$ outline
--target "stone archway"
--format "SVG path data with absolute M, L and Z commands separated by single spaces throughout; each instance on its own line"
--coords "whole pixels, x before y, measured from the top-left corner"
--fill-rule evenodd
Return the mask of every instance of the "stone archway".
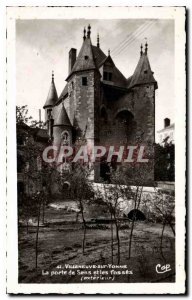
M 117 128 L 119 136 L 124 143 L 128 143 L 129 142 L 133 139 L 135 126 L 134 115 L 128 110 L 123 108 L 118 111 L 117 112 L 115 116 L 115 124 Z
M 132 209 L 128 214 L 128 220 L 129 218 L 132 222 L 133 220 L 137 221 L 140 220 L 138 221 L 142 221 L 146 220 L 146 218 L 144 214 L 144 213 L 137 209 Z

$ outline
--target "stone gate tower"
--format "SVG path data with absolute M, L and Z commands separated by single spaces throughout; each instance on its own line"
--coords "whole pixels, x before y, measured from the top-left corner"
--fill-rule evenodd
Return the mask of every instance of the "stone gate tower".
M 139 142 L 146 146 L 146 149 L 151 149 L 155 140 L 155 91 L 158 87 L 156 80 L 154 78 L 154 73 L 151 69 L 148 57 L 148 45 L 146 42 L 144 52 L 142 44 L 140 50 L 138 63 L 133 74 L 127 79 L 116 66 L 111 56 L 109 51 L 107 56 L 100 48 L 99 35 L 97 38 L 97 46 L 92 45 L 91 38 L 91 25 L 84 29 L 82 46 L 76 58 L 76 49 L 72 48 L 69 53 L 69 72 L 66 80 L 66 84 L 60 96 L 58 97 L 53 77 L 47 100 L 44 106 L 46 116 L 45 118 L 50 137 L 52 138 L 53 144 L 62 145 L 64 136 L 70 144 L 76 145 L 81 139 L 89 146 L 98 145 L 108 146 L 113 145 L 116 147 L 123 145 L 137 145 Z M 95 171 L 95 180 L 97 181 L 102 176 L 101 163 Z M 150 180 L 153 180 L 153 171 L 151 170 L 148 175 Z M 123 164 L 117 164 L 114 168 L 119 168 L 124 167 Z M 126 63 L 129 64 L 128 58 Z

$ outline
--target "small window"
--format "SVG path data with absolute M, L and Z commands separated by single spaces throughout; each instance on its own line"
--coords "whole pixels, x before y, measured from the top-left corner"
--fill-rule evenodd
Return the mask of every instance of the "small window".
M 111 80 L 112 82 L 112 73 L 108 73 L 109 78 L 108 76 L 110 82 Z
M 112 73 L 110 72 L 104 72 L 103 77 L 104 80 L 108 81 L 112 81 Z
M 84 60 L 88 60 L 89 57 L 87 55 L 83 57 L 86 59 Z
M 146 70 L 144 70 L 144 73 L 147 74 L 149 72 Z
M 71 84 L 71 88 L 73 91 L 74 87 L 74 82 L 72 80 Z
M 104 73 L 103 79 L 106 80 L 107 80 L 108 76 L 108 74 L 109 73 L 105 72 Z
M 87 77 L 82 77 L 82 84 L 83 86 L 87 86 Z

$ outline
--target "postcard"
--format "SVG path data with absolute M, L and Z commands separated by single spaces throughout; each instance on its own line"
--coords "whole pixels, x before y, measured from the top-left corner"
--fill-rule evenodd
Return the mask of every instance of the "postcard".
M 185 220 L 186 122 L 185 19 L 186 7 L 27 7 L 7 7 L 7 293 L 13 294 L 184 294 L 186 290 L 185 255 Z

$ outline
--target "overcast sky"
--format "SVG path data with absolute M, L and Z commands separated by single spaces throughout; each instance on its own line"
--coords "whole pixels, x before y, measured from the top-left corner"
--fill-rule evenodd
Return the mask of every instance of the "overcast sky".
M 39 20 L 18 20 L 16 24 L 16 63 L 17 105 L 28 105 L 30 114 L 38 120 L 38 110 L 40 107 L 44 118 L 44 112 L 42 108 L 46 100 L 50 85 L 51 79 L 51 73 L 54 69 L 56 88 L 59 96 L 63 89 L 68 72 L 68 53 L 71 48 L 76 48 L 78 52 L 82 44 L 83 28 L 91 23 L 91 36 L 92 44 L 96 46 L 97 32 L 100 36 L 100 46 L 106 55 L 109 48 L 111 51 L 111 56 L 116 65 L 126 78 L 132 75 L 138 62 L 140 54 L 140 44 L 145 42 L 146 36 L 148 41 L 148 53 L 150 64 L 159 88 L 156 92 L 156 130 L 163 128 L 163 119 L 168 116 L 174 123 L 174 21 L 170 20 L 138 20 L 134 19 L 130 20 L 85 20 L 81 19 L 73 20 Z

